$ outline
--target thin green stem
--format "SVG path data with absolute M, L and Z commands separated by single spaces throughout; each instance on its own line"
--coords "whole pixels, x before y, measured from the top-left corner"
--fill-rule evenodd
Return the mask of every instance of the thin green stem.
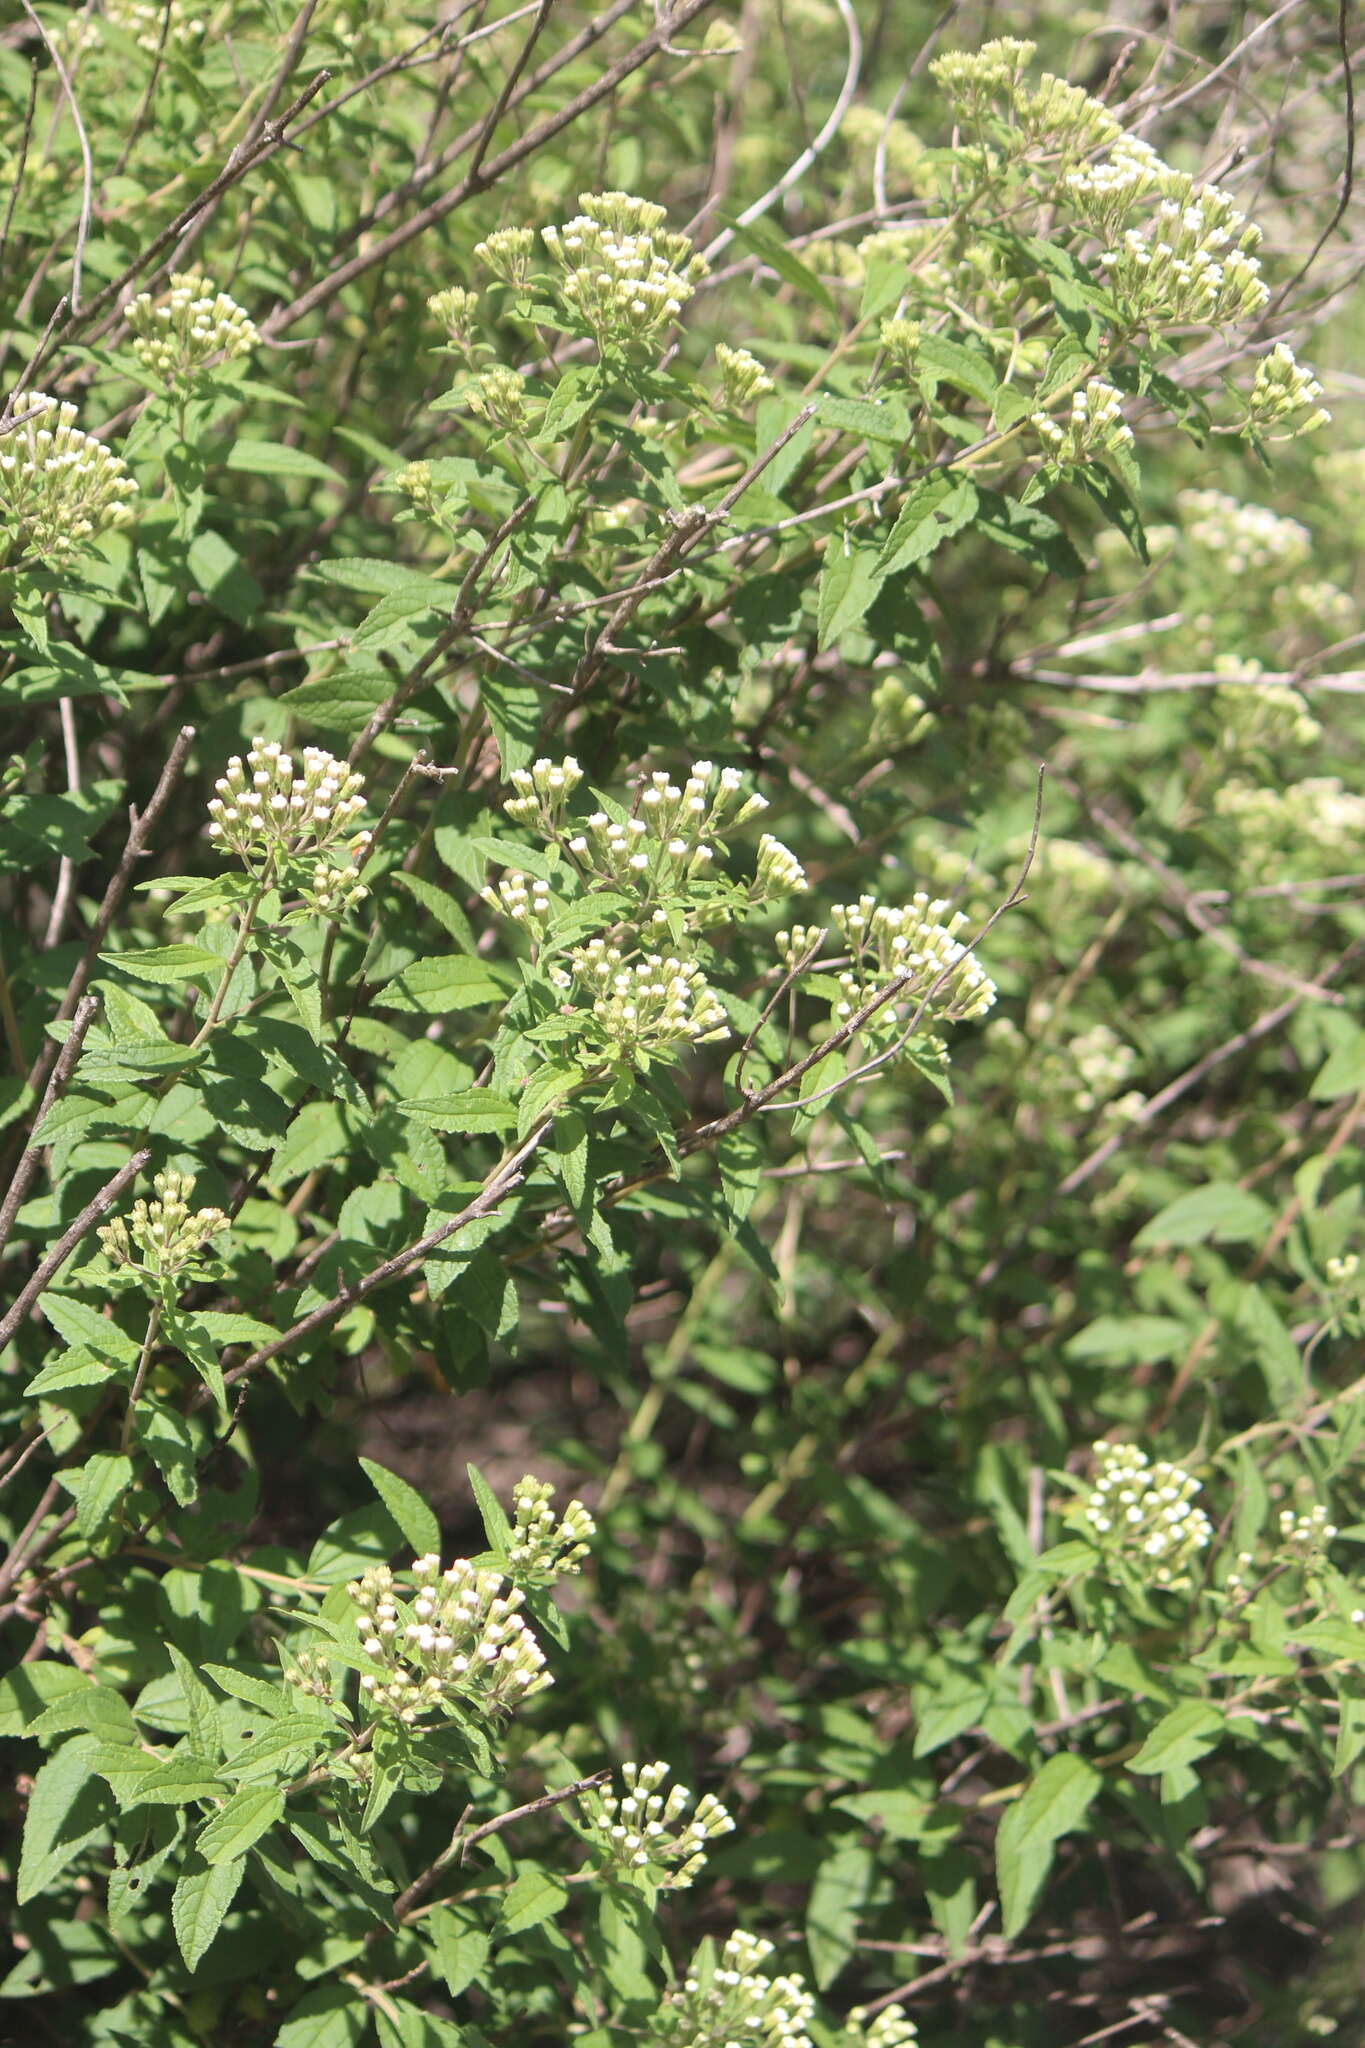
M 256 915 L 266 892 L 265 884 L 261 884 L 244 911 L 236 940 L 227 961 L 204 1022 L 191 1043 L 192 1050 L 203 1044 L 218 1023 L 231 981 L 246 952 Z
M 132 1385 L 130 1390 L 120 1438 L 120 1449 L 126 1456 L 131 1446 L 136 1409 L 150 1364 L 161 1321 L 161 1305 L 155 1303 L 151 1309 Z

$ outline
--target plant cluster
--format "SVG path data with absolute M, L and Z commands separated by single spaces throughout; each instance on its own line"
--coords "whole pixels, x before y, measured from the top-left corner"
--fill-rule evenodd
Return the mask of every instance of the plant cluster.
M 1116 47 L 1034 2 L 997 38 L 988 12 L 830 0 L 424 11 L 409 3 L 31 4 L 0 39 L 0 692 L 9 724 L 0 775 L 0 1271 L 0 1731 L 15 1767 L 0 1863 L 12 1947 L 0 1965 L 5 2035 L 106 2048 L 637 2048 L 1028 2048 L 1341 2035 L 1357 2023 L 1365 1740 L 1362 1195 L 1361 483 L 1349 79 L 1363 52 L 1348 9 L 1187 10 Z

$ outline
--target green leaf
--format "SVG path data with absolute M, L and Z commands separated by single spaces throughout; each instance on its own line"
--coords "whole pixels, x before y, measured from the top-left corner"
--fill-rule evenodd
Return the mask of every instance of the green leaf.
M 117 1511 L 131 1482 L 133 1469 L 131 1460 L 126 1455 L 101 1452 L 90 1455 L 83 1466 L 58 1473 L 59 1481 L 77 1502 L 77 1526 L 82 1537 L 88 1542 L 98 1536 Z
M 42 1312 L 50 1324 L 67 1343 L 119 1364 L 136 1365 L 140 1350 L 138 1342 L 121 1329 L 114 1321 L 85 1301 L 48 1290 L 41 1298 Z
M 224 465 L 229 471 L 244 474 L 304 478 L 325 481 L 344 489 L 346 481 L 343 475 L 304 450 L 276 443 L 239 438 L 229 450 Z
M 471 1488 L 482 1519 L 486 1539 L 491 1549 L 505 1555 L 511 1543 L 511 1525 L 505 1512 L 483 1475 L 475 1465 L 468 1463 L 466 1469 Z
M 871 400 L 846 398 L 824 395 L 820 401 L 820 423 L 872 442 L 899 445 L 912 430 L 912 422 L 907 408 L 900 398 Z
M 470 2037 L 452 2022 L 421 2010 L 406 2001 L 389 1998 L 386 2002 L 388 2009 L 377 2008 L 375 2015 L 381 2048 L 462 2048 Z
M 214 1940 L 238 1890 L 245 1867 L 244 1859 L 187 1871 L 177 1879 L 172 1898 L 172 1923 L 178 1947 L 187 1969 L 194 1972 Z
M 417 1556 L 440 1553 L 441 1539 L 439 1522 L 428 1504 L 412 1486 L 396 1474 L 362 1456 L 359 1463 L 397 1526 Z
M 1057 1840 L 1079 1826 L 1101 1785 L 1100 1775 L 1082 1759 L 1069 1753 L 1050 1757 L 1003 1816 L 997 1832 L 995 1854 L 1005 1937 L 1010 1940 L 1026 1923 L 1051 1866 Z
M 282 1818 L 285 1808 L 284 1793 L 278 1787 L 248 1786 L 235 1793 L 203 1827 L 196 1839 L 195 1848 L 207 1863 L 215 1865 L 241 1858 L 252 1845 Z
M 982 351 L 968 347 L 945 336 L 930 332 L 921 335 L 915 354 L 914 371 L 917 380 L 923 383 L 946 382 L 990 408 L 994 406 L 999 389 L 999 381 L 991 361 Z
M 457 1911 L 448 1907 L 439 1907 L 426 1918 L 426 1926 L 435 1946 L 437 1965 L 449 1993 L 456 1996 L 482 1975 L 490 1948 L 488 1936 L 480 1928 L 465 1923 Z
M 879 567 L 878 548 L 851 546 L 846 538 L 831 537 L 825 548 L 817 597 L 818 645 L 822 651 L 839 641 L 843 634 L 858 627 L 880 590 L 885 574 Z
M 508 1935 L 519 1933 L 557 1915 L 569 1901 L 569 1889 L 561 1880 L 539 1867 L 522 1869 L 504 1897 L 500 1917 L 501 1930 Z
M 362 732 L 376 710 L 393 694 L 393 677 L 381 668 L 348 665 L 332 674 L 303 682 L 280 696 L 281 706 L 306 723 L 346 735 Z
M 232 1667 L 210 1662 L 202 1666 L 204 1674 L 224 1692 L 266 1712 L 273 1718 L 292 1717 L 296 1712 L 299 1696 L 296 1691 L 286 1685 L 267 1682 Z
M 1356 1664 L 1365 1663 L 1365 1627 L 1329 1617 L 1324 1617 L 1290 1627 L 1289 1640 L 1298 1647 L 1314 1652 L 1327 1661 L 1343 1660 Z
M 25 1395 L 31 1397 L 52 1393 L 78 1386 L 102 1383 L 115 1375 L 111 1364 L 94 1358 L 86 1351 L 74 1349 L 67 1351 L 33 1377 L 24 1388 Z
M 425 1014 L 457 1012 L 495 1002 L 500 1003 L 506 999 L 506 990 L 500 977 L 479 959 L 453 954 L 421 958 L 393 975 L 374 999 L 379 1008 Z
M 1182 1356 L 1189 1347 L 1194 1332 L 1177 1317 L 1135 1314 L 1099 1316 L 1068 1340 L 1062 1350 L 1068 1359 L 1123 1366 L 1161 1362 Z
M 195 537 L 188 550 L 188 567 L 198 589 L 216 609 L 242 627 L 250 625 L 265 603 L 264 593 L 255 577 L 229 542 L 216 532 L 204 530 Z
M 1195 1761 L 1216 1746 L 1225 1728 L 1225 1718 L 1221 1709 L 1205 1701 L 1185 1700 L 1165 1714 L 1150 1731 L 1138 1751 L 1129 1761 L 1127 1768 L 1138 1775 L 1158 1775 Z
M 98 957 L 121 972 L 154 985 L 180 988 L 191 982 L 215 988 L 223 972 L 224 960 L 202 947 L 184 943 L 118 953 L 103 953 Z
M 291 1716 L 278 1718 L 268 1727 L 255 1732 L 227 1757 L 222 1767 L 224 1773 L 241 1784 L 287 1778 L 295 1774 L 336 1737 L 336 1725 L 329 1717 L 296 1712 Z M 220 1783 L 215 1791 L 220 1797 L 225 1789 Z
M 370 2008 L 357 1991 L 347 1985 L 332 1983 L 309 1991 L 292 2010 L 289 2017 L 274 2037 L 273 2048 L 355 2048 L 367 2031 Z
M 17 1898 L 20 1906 L 43 1893 L 70 1862 L 105 1831 L 108 1798 L 103 1786 L 92 1777 L 92 1760 L 97 1747 L 96 1737 L 83 1735 L 66 1743 L 36 1773 L 27 1805 L 17 1877 Z
M 181 1754 L 160 1765 L 137 1782 L 135 1804 L 190 1805 L 202 1800 L 223 1798 L 229 1789 L 222 1779 L 201 1760 Z
M 400 886 L 417 901 L 454 940 L 460 951 L 471 953 L 475 950 L 475 935 L 463 906 L 450 894 L 423 877 L 412 874 L 397 868 L 384 881 Z
M 314 579 L 370 596 L 379 596 L 404 591 L 421 593 L 437 601 L 450 601 L 455 593 L 453 587 L 426 573 L 387 558 L 365 558 L 349 557 L 325 561 L 313 565 L 306 573 Z
M 804 297 L 813 300 L 832 313 L 836 310 L 833 297 L 822 281 L 788 245 L 778 230 L 763 217 L 743 226 L 737 218 L 721 210 L 719 218 L 731 228 L 740 247 L 759 257 L 764 265 Z
M 841 1972 L 854 1947 L 861 1910 L 870 1888 L 874 1869 L 873 1851 L 860 1844 L 843 1845 L 822 1861 L 809 1894 L 805 1923 L 805 1935 L 816 1986 L 823 1991 L 829 1987 Z
M 1261 1242 L 1274 1222 L 1274 1213 L 1263 1200 L 1230 1182 L 1214 1182 L 1179 1196 L 1145 1224 L 1134 1239 L 1135 1248 L 1143 1250 L 1161 1246 L 1179 1246 L 1208 1242 L 1222 1243 Z
M 89 1680 L 68 1664 L 44 1659 L 21 1664 L 0 1680 L 0 1738 L 21 1735 L 47 1712 L 48 1708 L 73 1693 L 89 1689 Z
M 1353 1690 L 1343 1690 L 1338 1696 L 1340 1714 L 1336 1747 L 1332 1767 L 1332 1777 L 1341 1777 L 1355 1765 L 1365 1751 L 1365 1698 Z
M 1315 1101 L 1332 1101 L 1365 1089 L 1365 1031 L 1357 1030 L 1335 1047 L 1315 1077 L 1309 1090 L 1310 1098 Z
M 282 1186 L 307 1174 L 345 1160 L 349 1149 L 346 1125 L 336 1103 L 315 1101 L 305 1104 L 293 1118 L 274 1150 L 265 1177 L 270 1184 Z
M 536 431 L 536 438 L 546 440 L 559 439 L 572 431 L 591 410 L 599 395 L 601 387 L 601 372 L 596 364 L 579 364 L 566 369 L 555 386 Z
M 949 474 L 932 477 L 912 489 L 883 548 L 878 567 L 883 579 L 915 566 L 929 558 L 938 547 L 972 521 L 977 509 L 978 497 L 975 485 L 967 477 L 954 481 Z
M 488 1090 L 460 1090 L 446 1095 L 421 1099 L 399 1105 L 401 1114 L 414 1118 L 441 1132 L 469 1135 L 496 1132 L 516 1126 L 518 1115 L 517 1106 Z

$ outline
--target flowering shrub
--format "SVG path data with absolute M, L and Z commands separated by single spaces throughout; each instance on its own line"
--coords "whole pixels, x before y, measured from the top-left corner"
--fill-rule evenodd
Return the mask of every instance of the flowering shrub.
M 983 11 L 784 0 L 741 10 L 498 6 L 32 4 L 0 36 L 0 540 L 0 791 L 0 1296 L 0 1730 L 12 1768 L 1 1855 L 5 2040 L 250 2048 L 1075 2047 L 1098 2041 L 1344 2038 L 1357 2021 L 1365 1610 L 1359 1575 L 1362 1104 L 1361 487 L 1350 9 L 1210 10 L 1128 38 L 1030 6 L 996 38 Z

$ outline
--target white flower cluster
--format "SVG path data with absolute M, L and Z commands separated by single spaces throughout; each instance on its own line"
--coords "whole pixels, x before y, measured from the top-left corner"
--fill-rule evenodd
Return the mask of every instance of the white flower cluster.
M 81 51 L 90 43 L 100 43 L 106 25 L 134 37 L 140 49 L 153 54 L 163 47 L 171 49 L 197 42 L 205 32 L 206 22 L 202 16 L 188 12 L 182 0 L 106 0 L 101 13 L 83 10 L 69 26 L 66 37 L 74 51 Z
M 1118 1093 L 1137 1064 L 1137 1054 L 1106 1025 L 1098 1024 L 1071 1039 L 1065 1050 L 1064 1060 L 1072 1075 L 1072 1100 L 1078 1112 L 1088 1113 Z
M 1185 540 L 1205 553 L 1227 579 L 1240 582 L 1250 575 L 1296 569 L 1309 559 L 1313 547 L 1310 529 L 1265 507 L 1246 504 L 1222 492 L 1209 489 L 1185 489 L 1175 498 Z
M 528 426 L 531 417 L 523 379 L 516 371 L 504 365 L 493 365 L 461 387 L 460 396 L 471 412 L 491 426 L 505 432 L 520 432 Z
M 569 800 L 583 779 L 583 772 L 575 759 L 571 756 L 556 764 L 543 756 L 530 767 L 513 770 L 509 778 L 516 794 L 503 805 L 507 815 L 516 822 L 531 825 L 548 837 L 555 837 Z
M 174 1277 L 194 1265 L 199 1253 L 209 1240 L 230 1228 L 229 1217 L 216 1205 L 191 1210 L 195 1184 L 193 1177 L 168 1168 L 153 1176 L 154 1200 L 137 1199 L 127 1219 L 116 1218 L 96 1231 L 102 1250 L 114 1264 L 156 1278 Z
M 681 786 L 662 770 L 650 772 L 639 784 L 632 814 L 612 816 L 602 809 L 566 828 L 564 810 L 583 773 L 571 756 L 558 764 L 544 759 L 511 775 L 515 794 L 504 806 L 508 816 L 559 842 L 582 876 L 652 898 L 660 889 L 679 889 L 711 874 L 724 834 L 737 830 L 767 808 L 766 798 L 745 791 L 743 775 L 735 768 L 716 769 L 711 761 L 695 761 Z M 804 886 L 804 875 L 794 857 L 766 834 L 759 851 L 758 879 L 750 895 L 756 900 Z M 657 912 L 654 922 L 664 927 L 668 920 Z
M 743 411 L 774 392 L 777 387 L 750 351 L 718 342 L 715 349 L 716 361 L 721 373 L 721 404 L 729 411 Z
M 1162 1461 L 1153 1466 L 1138 1447 L 1101 1441 L 1093 1446 L 1097 1470 L 1094 1486 L 1080 1513 L 1088 1534 L 1107 1556 L 1136 1564 L 1157 1588 L 1170 1589 L 1189 1583 L 1185 1567 L 1212 1540 L 1212 1526 L 1206 1514 L 1192 1503 L 1202 1485 L 1183 1469 Z
M 1325 1276 L 1330 1287 L 1335 1290 L 1343 1292 L 1358 1290 L 1360 1282 L 1360 1260 L 1357 1254 L 1349 1253 L 1342 1256 L 1330 1258 L 1325 1263 Z
M 520 1583 L 536 1586 L 548 1585 L 561 1576 L 578 1574 L 596 1528 L 595 1520 L 580 1500 L 571 1500 L 560 1519 L 551 1504 L 553 1488 L 527 1474 L 513 1488 L 513 1528 L 507 1559 L 509 1573 Z
M 590 1015 L 603 1045 L 629 1060 L 674 1048 L 726 1038 L 729 1029 L 724 1007 L 695 961 L 652 953 L 629 962 L 619 947 L 600 937 L 570 952 L 570 969 L 552 968 L 552 977 L 560 990 L 581 992 L 590 1005 Z
M 1121 394 L 1110 383 L 1094 377 L 1072 395 L 1068 415 L 1060 421 L 1042 410 L 1031 415 L 1031 424 L 1045 448 L 1047 470 L 1055 476 L 1097 460 L 1119 448 L 1132 447 L 1134 436 L 1123 415 Z
M 485 265 L 502 282 L 520 288 L 527 282 L 534 245 L 534 234 L 530 228 L 505 227 L 495 231 L 476 245 L 473 252 L 476 259 Z
M 914 2022 L 907 2017 L 902 2006 L 894 2003 L 887 2007 L 869 2023 L 863 2010 L 857 2009 L 850 2013 L 848 2025 L 839 2048 L 905 2048 L 918 2040 L 918 2031 Z
M 813 2048 L 806 2029 L 815 2017 L 815 2003 L 800 1975 L 769 1977 L 762 1967 L 774 1953 L 773 1943 L 738 1930 L 727 1939 L 717 1959 L 709 1944 L 703 1944 L 680 1990 L 669 1995 L 653 2022 L 653 2035 L 671 2048 L 733 2048 L 742 2042 L 746 2048 Z
M 560 295 L 566 310 L 582 321 L 601 347 L 627 347 L 651 339 L 676 319 L 708 267 L 685 236 L 664 230 L 664 208 L 621 192 L 579 195 L 580 212 L 561 229 L 546 227 L 541 235 L 552 258 L 561 268 Z
M 1014 96 L 1036 51 L 1036 43 L 1012 37 L 1000 37 L 986 42 L 976 51 L 949 51 L 935 58 L 928 68 L 960 119 L 975 120 L 992 110 L 994 102 Z
M 805 890 L 808 886 L 805 871 L 791 851 L 771 834 L 763 833 L 759 842 L 754 893 L 759 900 L 779 899 Z
M 1320 405 L 1324 388 L 1306 367 L 1299 364 L 1286 344 L 1279 343 L 1258 364 L 1249 400 L 1250 421 L 1258 430 L 1267 431 L 1278 426 L 1286 430 L 1273 438 L 1288 439 L 1314 431 L 1331 420 L 1331 413 Z
M 614 1872 L 655 1889 L 687 1888 L 706 1861 L 706 1847 L 712 1839 L 732 1831 L 735 1824 L 725 1807 L 710 1793 L 701 1796 L 690 1819 L 679 1825 L 694 1796 L 686 1787 L 675 1785 L 665 1795 L 660 1789 L 670 1770 L 664 1761 L 641 1765 L 625 1764 L 621 1773 L 625 1789 L 620 1797 L 594 1790 L 579 1797 L 579 1810 L 604 1873 Z
M 285 1665 L 282 1674 L 285 1682 L 296 1690 L 329 1705 L 333 1703 L 334 1694 L 331 1669 L 325 1652 L 305 1648 L 294 1654 L 293 1661 Z
M 976 52 L 950 52 L 932 62 L 930 70 L 950 101 L 959 120 L 975 125 L 988 115 L 996 117 L 991 142 L 1009 149 L 1034 148 L 1067 161 L 1118 141 L 1122 132 L 1109 109 L 1075 84 L 1045 71 L 1034 86 L 1024 76 L 1037 48 L 1032 42 L 1005 36 L 986 43 Z
M 1255 785 L 1240 779 L 1220 784 L 1213 793 L 1213 814 L 1227 820 L 1237 835 L 1241 858 L 1257 866 L 1288 847 L 1308 853 L 1328 870 L 1339 860 L 1356 858 L 1365 839 L 1365 795 L 1346 789 L 1338 777 L 1316 777 L 1299 780 L 1283 788 Z
M 1260 243 L 1260 231 L 1236 208 L 1230 195 L 1213 185 L 1200 187 L 1173 171 L 1161 181 L 1164 193 L 1151 217 L 1139 227 L 1124 230 L 1115 245 L 1097 258 L 1128 319 L 1146 325 L 1226 325 L 1250 318 L 1263 309 L 1270 298 L 1253 251 Z
M 23 392 L 10 400 L 0 431 L 0 564 L 20 558 L 62 566 L 81 553 L 100 532 L 128 524 L 133 514 L 130 501 L 137 488 L 120 459 L 95 438 L 76 428 L 76 406 L 37 392 Z
M 471 337 L 473 323 L 478 307 L 478 294 L 461 287 L 451 287 L 427 297 L 427 307 L 431 314 L 446 330 L 452 341 L 467 345 Z
M 519 1612 L 526 1596 L 495 1570 L 480 1570 L 462 1558 L 442 1570 L 438 1556 L 430 1554 L 415 1560 L 408 1575 L 417 1589 L 409 1602 L 387 1566 L 373 1567 L 346 1589 L 355 1606 L 355 1624 L 365 1655 L 383 1666 L 383 1673 L 364 1672 L 359 1683 L 375 1714 L 390 1715 L 411 1726 L 425 1714 L 460 1701 L 472 1702 L 490 1715 L 508 1711 L 552 1683 L 540 1643 Z
M 896 1001 L 905 1008 L 927 1003 L 927 1015 L 937 1022 L 959 1021 L 983 1015 L 996 1002 L 996 987 L 957 935 L 968 925 L 964 913 L 952 911 L 948 902 L 918 891 L 907 906 L 895 908 L 878 904 L 872 895 L 863 895 L 855 905 L 835 905 L 830 913 L 852 957 L 849 967 L 838 976 L 841 993 L 833 1014 L 842 1023 L 892 983 L 900 983 Z
M 313 887 L 333 899 L 357 900 L 358 871 L 353 864 L 370 845 L 372 834 L 353 830 L 365 807 L 362 777 L 319 747 L 304 748 L 300 772 L 278 743 L 255 739 L 245 760 L 233 756 L 209 804 L 208 837 L 238 855 L 249 870 L 262 876 L 275 876 L 283 863 L 309 859 L 347 838 L 351 865 L 313 869 Z
M 1126 134 L 1117 137 L 1106 159 L 1077 165 L 1066 174 L 1062 185 L 1075 211 L 1096 234 L 1107 241 L 1113 240 L 1145 200 L 1160 192 L 1173 174 L 1152 146 L 1140 138 Z
M 519 870 L 509 870 L 500 880 L 495 888 L 485 888 L 481 893 L 482 899 L 494 910 L 525 929 L 538 939 L 543 935 L 551 915 L 549 884 L 540 878 L 531 878 Z
M 866 743 L 867 749 L 880 753 L 906 746 L 926 738 L 937 721 L 926 700 L 902 675 L 891 673 L 880 679 L 872 690 L 869 701 L 872 714 Z
M 241 306 L 197 272 L 171 274 L 169 294 L 159 301 L 148 293 L 139 294 L 127 308 L 127 321 L 134 336 L 133 350 L 146 369 L 169 385 L 191 383 L 208 364 L 246 355 L 260 341 L 259 331 Z
M 1277 758 L 1286 748 L 1311 746 L 1321 735 L 1321 727 L 1302 695 L 1288 685 L 1269 684 L 1250 679 L 1220 684 L 1213 693 L 1212 707 L 1220 735 L 1220 743 L 1226 751 L 1239 753 L 1260 752 Z
M 1328 1519 L 1328 1509 L 1316 1503 L 1309 1511 L 1301 1514 L 1287 1508 L 1281 1511 L 1278 1518 L 1279 1548 L 1282 1554 L 1297 1562 L 1305 1563 L 1315 1562 L 1323 1556 L 1327 1547 L 1338 1535 L 1338 1530 Z
M 1023 87 L 1014 92 L 1012 114 L 1027 141 L 1052 152 L 1060 151 L 1068 158 L 1115 144 L 1123 137 L 1120 125 L 1108 108 L 1081 88 L 1053 74 L 1043 72 L 1035 88 Z

